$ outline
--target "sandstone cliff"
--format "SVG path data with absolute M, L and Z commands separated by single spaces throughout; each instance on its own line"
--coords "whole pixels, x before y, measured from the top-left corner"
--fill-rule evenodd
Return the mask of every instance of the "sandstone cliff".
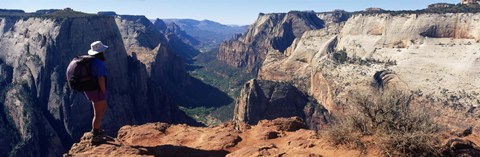
M 375 72 L 384 69 L 391 69 L 406 85 L 411 90 L 430 96 L 440 103 L 459 105 L 467 109 L 473 106 L 477 106 L 480 101 L 478 96 L 480 84 L 473 74 L 480 74 L 479 68 L 474 68 L 478 63 L 479 54 L 475 48 L 479 46 L 480 27 L 478 25 L 479 14 L 467 13 L 458 13 L 454 14 L 404 14 L 394 15 L 388 14 L 356 15 L 349 19 L 339 35 L 336 50 L 345 50 L 350 58 L 356 58 L 362 60 L 370 60 L 370 66 L 354 64 L 347 67 L 358 69 L 365 68 L 362 73 L 371 78 Z M 351 73 L 349 79 L 359 73 Z
M 9 137 L 1 139 L 0 156 L 59 156 L 75 141 L 79 139 L 84 132 L 90 130 L 92 111 L 90 104 L 81 93 L 72 92 L 67 86 L 65 79 L 66 66 L 72 57 L 86 53 L 91 42 L 99 40 L 110 46 L 106 64 L 109 74 L 108 80 L 109 104 L 104 122 L 104 127 L 109 133 L 114 134 L 118 128 L 127 124 L 142 124 L 147 122 L 160 121 L 175 123 L 193 123 L 190 119 L 174 105 L 170 97 L 148 72 L 146 64 L 133 53 L 128 54 L 123 43 L 135 43 L 150 48 L 158 46 L 147 42 L 156 41 L 144 35 L 145 40 L 140 38 L 134 41 L 131 36 L 123 36 L 119 28 L 124 27 L 128 23 L 117 25 L 114 17 L 91 15 L 75 12 L 61 11 L 54 14 L 33 17 L 8 15 L 0 18 L 0 42 L 2 46 L 0 50 L 1 84 L 1 99 L 0 126 L 0 135 Z M 167 63 L 160 60 L 172 55 L 171 52 L 165 51 L 158 54 L 152 62 L 161 65 Z M 172 76 L 179 72 L 163 69 L 173 74 L 163 73 L 163 75 Z M 152 68 L 162 72 L 163 67 L 153 64 Z
M 253 79 L 247 82 L 244 86 L 239 97 L 238 98 L 235 106 L 234 121 L 238 123 L 257 124 L 260 120 L 267 119 L 271 120 L 280 117 L 290 117 L 297 116 L 306 120 L 310 129 L 318 129 L 329 122 L 329 116 L 327 111 L 320 105 L 306 95 L 290 84 L 282 82 L 276 82 Z
M 318 29 L 324 27 L 324 21 L 318 18 L 314 12 L 305 12 L 293 11 L 288 13 L 270 14 L 260 14 L 255 23 L 251 25 L 248 31 L 240 36 L 237 36 L 233 39 L 222 43 L 220 47 L 217 59 L 226 63 L 234 67 L 246 67 L 248 71 L 256 73 L 256 72 L 260 67 L 268 51 L 275 51 L 284 52 L 292 43 L 296 37 L 300 37 L 304 31 Z
M 317 30 L 306 31 L 303 35 L 295 39 L 293 44 L 288 48 L 284 54 L 273 51 L 269 52 L 262 65 L 258 74 L 258 78 L 267 80 L 286 81 L 290 81 L 301 90 L 306 93 L 309 92 L 311 72 L 314 69 L 316 62 L 313 58 L 320 58 L 326 55 L 327 51 L 333 48 L 337 40 L 336 37 L 340 32 L 349 16 L 349 14 L 342 12 L 334 12 L 330 13 L 316 14 L 326 22 L 325 27 Z
M 472 92 L 476 90 L 480 85 L 477 79 L 471 79 L 472 74 L 480 72 L 472 67 L 479 63 L 477 62 L 479 56 L 474 47 L 477 47 L 480 37 L 478 24 L 479 14 L 465 13 L 459 13 L 457 14 L 405 14 L 394 16 L 387 14 L 380 14 L 373 16 L 368 16 L 358 15 L 351 18 L 346 24 L 339 37 L 337 49 L 346 49 L 349 56 L 357 56 L 363 58 L 371 58 L 382 61 L 395 60 L 397 64 L 391 68 L 404 80 L 414 90 L 420 89 L 431 92 L 438 91 L 445 88 L 450 91 L 458 91 L 463 90 Z M 359 25 L 366 26 L 362 28 L 358 28 Z
M 330 88 L 331 84 L 330 82 L 319 85 L 311 86 L 313 81 L 317 81 L 311 77 L 315 74 L 311 72 L 320 69 L 318 65 L 319 61 L 327 59 L 329 54 L 334 50 L 337 42 L 337 37 L 351 14 L 342 11 L 323 13 L 319 13 L 316 15 L 325 21 L 325 27 L 320 29 L 308 31 L 304 32 L 302 36 L 295 39 L 293 44 L 288 48 L 284 54 L 273 51 L 269 52 L 258 73 L 258 77 L 259 79 L 290 82 L 301 91 L 316 98 L 318 102 L 330 110 L 333 103 L 332 98 L 328 96 L 332 91 Z
M 392 77 L 385 77 L 392 86 L 426 95 L 436 102 L 448 104 L 466 109 L 476 108 L 479 101 L 478 97 L 480 81 L 473 76 L 479 72 L 473 68 L 477 65 L 479 56 L 474 47 L 478 47 L 478 14 L 464 13 L 435 14 L 431 13 L 413 14 L 391 14 L 387 13 L 363 14 L 359 13 L 343 18 L 345 20 L 326 20 L 325 27 L 316 30 L 306 31 L 301 38 L 297 38 L 285 53 L 269 52 L 258 74 L 260 79 L 292 82 L 300 90 L 312 96 L 330 111 L 338 109 L 336 105 L 345 103 L 348 98 L 348 91 L 357 90 L 362 90 L 372 85 L 375 73 L 388 70 Z M 321 18 L 328 19 L 328 16 L 319 14 Z

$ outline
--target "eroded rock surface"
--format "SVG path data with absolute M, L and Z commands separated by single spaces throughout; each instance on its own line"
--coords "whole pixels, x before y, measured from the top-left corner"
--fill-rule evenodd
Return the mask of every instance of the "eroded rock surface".
M 88 139 L 89 133 L 85 134 L 81 141 L 75 144 L 66 156 L 112 155 L 129 156 L 223 156 L 234 157 L 263 156 L 312 156 L 331 155 L 335 154 L 339 156 L 359 155 L 359 151 L 337 151 L 337 149 L 327 145 L 312 130 L 305 130 L 305 124 L 299 118 L 282 118 L 273 120 L 262 120 L 257 125 L 253 126 L 243 123 L 242 129 L 236 131 L 234 123 L 227 123 L 219 126 L 206 128 L 183 125 L 173 125 L 162 123 L 151 123 L 139 126 L 126 126 L 121 128 L 116 139 L 108 143 L 97 146 L 91 146 Z

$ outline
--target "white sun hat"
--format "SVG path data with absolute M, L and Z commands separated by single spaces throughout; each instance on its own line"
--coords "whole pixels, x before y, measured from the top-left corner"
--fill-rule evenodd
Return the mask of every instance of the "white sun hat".
M 91 44 L 91 48 L 88 52 L 88 55 L 95 55 L 99 53 L 103 52 L 109 47 L 105 45 L 100 41 L 96 41 Z

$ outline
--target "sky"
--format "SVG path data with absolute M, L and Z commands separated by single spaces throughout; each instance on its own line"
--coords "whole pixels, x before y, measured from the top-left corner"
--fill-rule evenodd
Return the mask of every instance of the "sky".
M 257 18 L 259 13 L 282 13 L 293 10 L 323 12 L 338 9 L 349 11 L 358 11 L 370 7 L 377 7 L 389 10 L 412 10 L 425 8 L 430 4 L 442 2 L 458 4 L 460 0 L 240 0 L 144 0 L 0 0 L 0 9 L 20 9 L 28 12 L 32 12 L 42 9 L 61 9 L 69 7 L 77 11 L 89 13 L 96 13 L 100 11 L 114 11 L 118 14 L 123 15 L 144 15 L 150 19 L 166 19 L 170 18 L 203 20 L 207 19 L 225 24 L 246 25 L 252 24 Z

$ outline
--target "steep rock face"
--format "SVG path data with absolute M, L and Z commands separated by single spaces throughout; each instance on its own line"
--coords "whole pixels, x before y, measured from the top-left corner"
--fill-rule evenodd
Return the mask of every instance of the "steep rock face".
M 41 90 L 49 80 L 43 80 L 45 68 L 39 65 L 44 65 L 50 58 L 46 55 L 47 48 L 46 44 L 53 44 L 52 36 L 57 36 L 60 26 L 53 20 L 46 20 L 38 18 L 21 19 L 16 17 L 3 17 L 0 21 L 0 44 L 5 45 L 0 48 L 0 57 L 2 61 L 2 86 L 0 86 L 2 107 L 2 126 L 7 129 L 6 135 L 11 135 L 1 144 L 4 151 L 0 152 L 2 156 L 14 155 L 37 156 L 41 154 L 48 156 L 55 156 L 66 150 L 58 140 L 59 136 L 51 127 L 42 112 L 47 109 L 45 101 L 40 108 L 40 104 L 37 96 L 48 94 L 48 90 L 45 92 Z M 57 142 L 55 146 L 51 144 Z
M 480 14 L 466 13 L 451 13 L 447 14 L 404 14 L 394 15 L 386 14 L 356 15 L 348 20 L 339 36 L 336 51 L 345 50 L 350 58 L 354 58 L 376 62 L 377 67 L 356 66 L 370 69 L 367 75 L 372 76 L 377 72 L 389 68 L 413 91 L 420 91 L 435 98 L 437 102 L 452 104 L 460 104 L 465 107 L 477 106 L 480 101 L 478 96 L 480 83 L 474 74 L 480 74 L 479 68 L 474 68 L 478 63 L 479 54 L 475 48 L 479 46 L 480 29 L 479 24 Z
M 256 22 L 250 26 L 248 31 L 240 36 L 237 36 L 233 39 L 222 43 L 217 56 L 217 59 L 226 63 L 234 67 L 246 67 L 249 71 L 256 72 L 260 67 L 265 58 L 266 54 L 270 51 L 275 51 L 284 52 L 293 42 L 296 37 L 300 37 L 305 31 L 317 29 L 324 27 L 324 21 L 318 18 L 314 12 L 305 12 L 291 11 L 293 12 L 278 14 L 260 14 Z
M 118 26 L 120 32 L 124 38 L 123 39 L 124 44 L 126 52 L 131 56 L 134 52 L 139 60 L 146 65 L 149 71 L 151 67 L 151 64 L 155 61 L 155 57 L 158 52 L 162 50 L 162 46 L 164 51 L 166 45 L 162 45 L 161 44 L 162 42 L 165 43 L 167 42 L 165 38 L 160 34 L 147 18 L 143 16 L 122 15 L 120 16 L 115 16 L 115 21 Z
M 318 99 L 317 94 L 320 92 L 311 89 L 328 89 L 329 83 L 319 85 L 317 84 L 313 85 L 312 78 L 315 75 L 314 72 L 318 67 L 318 61 L 328 59 L 329 50 L 332 46 L 332 44 L 336 43 L 337 39 L 336 35 L 332 34 L 328 34 L 325 30 L 315 30 L 304 33 L 303 37 L 299 39 L 299 43 L 294 49 L 290 56 L 285 56 L 284 54 L 274 53 L 270 53 L 267 57 L 258 75 L 258 78 L 267 80 L 291 82 L 296 87 L 304 93 L 311 95 L 315 98 L 328 109 L 332 102 L 324 101 L 326 99 Z
M 5 156 L 11 155 L 16 156 L 56 156 L 63 153 L 68 148 L 63 146 L 59 136 L 39 109 L 34 102 L 36 100 L 30 96 L 32 96 L 30 91 L 25 86 L 11 87 L 5 95 L 4 108 L 6 114 L 1 117 L 8 117 L 6 121 L 2 125 L 7 128 L 7 136 L 3 138 L 1 147 L 2 151 L 0 155 Z
M 322 124 L 328 123 L 328 113 L 322 106 L 309 99 L 309 97 L 304 94 L 292 85 L 287 83 L 258 80 L 253 79 L 245 84 L 237 100 L 235 108 L 234 119 L 237 123 L 242 122 L 249 124 L 255 124 L 261 120 L 266 119 L 274 119 L 280 117 L 288 117 L 297 116 L 306 120 L 309 128 L 314 129 L 320 128 Z
M 0 143 L 3 143 L 0 147 L 0 155 L 3 156 L 7 156 L 7 152 L 8 152 L 12 149 L 12 145 L 6 145 L 9 144 L 15 143 L 16 138 L 13 124 L 13 120 L 11 120 L 7 119 L 7 117 L 4 112 L 0 112 L 0 124 L 2 124 L 0 127 L 0 136 L 4 138 L 0 138 Z M 12 68 L 5 64 L 0 60 L 0 89 L 2 89 L 0 92 L 0 100 L 4 100 L 5 96 L 5 92 L 7 87 L 7 85 L 11 84 L 13 72 Z M 0 108 L 4 108 L 3 102 L 4 101 L 0 102 Z
M 75 144 L 70 151 L 65 155 L 78 156 L 105 155 L 122 156 L 186 156 L 235 157 L 274 156 L 359 156 L 361 151 L 338 149 L 328 145 L 325 140 L 316 136 L 315 131 L 309 130 L 305 130 L 305 124 L 300 118 L 281 118 L 273 120 L 263 120 L 253 127 L 243 123 L 244 128 L 236 131 L 234 123 L 228 123 L 213 127 L 205 128 L 182 125 L 173 125 L 162 123 L 151 123 L 139 126 L 127 126 L 123 127 L 119 130 L 118 137 L 109 143 L 94 147 L 90 145 L 88 139 L 91 135 L 85 134 L 80 142 Z
M 329 86 L 332 84 L 326 83 L 320 85 L 316 83 L 314 70 L 319 69 L 318 63 L 329 58 L 329 55 L 334 51 L 337 41 L 337 37 L 346 22 L 350 16 L 350 14 L 342 11 L 335 11 L 337 12 L 319 13 L 316 15 L 325 22 L 325 27 L 318 29 L 304 32 L 302 36 L 295 39 L 292 45 L 287 49 L 285 53 L 271 52 L 268 54 L 261 68 L 258 73 L 258 78 L 263 80 L 284 81 L 292 83 L 296 87 L 304 93 L 311 95 L 315 98 L 324 106 L 329 110 L 333 104 L 332 98 L 326 98 L 327 94 L 324 92 L 330 92 Z M 312 84 L 316 84 L 313 87 Z
M 165 35 L 160 32 L 155 25 L 154 25 L 144 16 L 121 15 L 116 17 L 115 19 L 123 38 L 127 52 L 131 56 L 136 56 L 147 68 L 147 72 L 153 79 L 157 83 L 165 87 L 171 84 L 179 85 L 181 86 L 186 84 L 190 81 L 188 75 L 186 74 L 184 62 L 175 48 L 171 47 Z
M 110 134 L 125 124 L 139 124 L 153 121 L 178 122 L 191 122 L 171 101 L 159 85 L 148 76 L 146 66 L 133 55 L 129 56 L 123 44 L 122 37 L 114 18 L 110 17 L 90 15 L 77 16 L 61 18 L 23 18 L 12 16 L 0 17 L 0 42 L 2 46 L 0 50 L 0 57 L 2 70 L 2 82 L 7 82 L 9 86 L 1 86 L 2 96 L 2 128 L 10 129 L 11 139 L 6 139 L 1 148 L 3 153 L 15 156 L 58 156 L 85 132 L 89 130 L 92 116 L 91 104 L 85 98 L 82 93 L 75 93 L 68 88 L 65 79 L 65 73 L 68 62 L 75 56 L 85 54 L 90 47 L 91 42 L 99 40 L 110 46 L 106 58 L 106 64 L 109 74 L 107 81 L 109 95 L 108 100 L 109 105 L 105 117 L 103 126 Z
M 337 41 L 337 36 L 340 32 L 349 16 L 346 12 L 333 12 L 329 13 L 320 13 L 316 15 L 324 21 L 325 21 L 325 27 L 320 29 L 307 31 L 300 37 L 295 39 L 292 45 L 287 49 L 285 53 L 271 52 L 268 54 L 258 74 L 258 79 L 281 81 L 288 81 L 293 83 L 298 88 L 305 93 L 309 93 L 311 72 L 316 66 L 318 60 L 327 56 L 328 51 L 333 48 Z

